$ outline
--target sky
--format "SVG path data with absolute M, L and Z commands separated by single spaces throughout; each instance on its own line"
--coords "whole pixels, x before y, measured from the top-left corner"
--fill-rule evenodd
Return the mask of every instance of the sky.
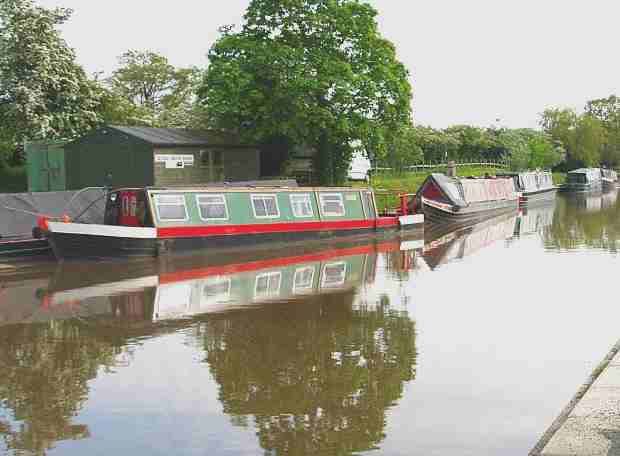
M 441 128 L 456 124 L 468 124 L 480 126 L 537 127 L 540 113 L 548 107 L 568 107 L 580 110 L 588 100 L 620 93 L 620 59 L 616 56 L 619 37 L 616 21 L 620 16 L 620 1 L 611 0 L 369 0 L 379 13 L 378 20 L 381 33 L 396 45 L 398 59 L 409 69 L 414 92 L 413 105 L 415 123 Z M 249 0 L 177 0 L 170 2 L 147 0 L 36 0 L 44 7 L 62 6 L 74 9 L 74 16 L 62 28 L 65 39 L 76 51 L 79 62 L 90 72 L 110 73 L 117 67 L 117 57 L 128 49 L 151 50 L 163 54 L 176 66 L 207 66 L 207 52 L 218 36 L 218 28 L 225 24 L 240 24 Z

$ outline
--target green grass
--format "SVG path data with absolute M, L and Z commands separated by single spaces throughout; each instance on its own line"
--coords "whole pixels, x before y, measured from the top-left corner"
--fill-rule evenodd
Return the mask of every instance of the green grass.
M 563 184 L 566 180 L 566 173 L 560 172 L 553 172 L 553 181 L 554 185 L 559 185 Z
M 375 191 L 377 203 L 379 210 L 388 209 L 393 209 L 399 205 L 397 193 L 415 193 L 426 178 L 431 173 L 446 173 L 446 167 L 439 167 L 435 168 L 428 168 L 423 171 L 415 172 L 397 173 L 379 172 L 373 175 L 370 183 Z M 490 167 L 474 166 L 457 167 L 457 174 L 460 176 L 483 176 L 487 173 L 493 175 L 497 172 L 501 172 L 501 169 Z M 362 184 L 352 184 L 357 186 Z

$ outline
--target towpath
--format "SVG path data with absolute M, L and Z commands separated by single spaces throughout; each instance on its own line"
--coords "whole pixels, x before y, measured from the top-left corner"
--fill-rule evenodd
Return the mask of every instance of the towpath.
M 581 387 L 570 402 L 532 450 L 529 456 L 620 456 L 620 341 L 618 341 L 588 379 Z

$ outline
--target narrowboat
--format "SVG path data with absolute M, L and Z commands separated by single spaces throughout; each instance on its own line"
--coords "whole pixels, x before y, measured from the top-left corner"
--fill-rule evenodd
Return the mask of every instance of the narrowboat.
M 512 178 L 454 178 L 439 174 L 431 174 L 423 183 L 417 193 L 413 209 L 419 208 L 429 223 L 475 223 L 502 213 L 517 211 L 519 199 Z
M 52 250 L 47 240 L 43 239 L 38 239 L 33 236 L 25 235 L 8 235 L 0 236 L 0 261 L 18 258 L 29 258 L 37 256 L 42 257 L 52 257 Z
M 45 239 L 37 226 L 37 218 L 43 214 L 50 219 L 61 220 L 65 217 L 70 217 L 89 223 L 101 223 L 103 219 L 105 194 L 101 188 L 88 188 L 76 191 L 62 191 L 27 193 L 0 194 L 0 262 L 8 261 L 13 262 L 19 259 L 31 260 L 35 259 L 53 259 L 54 255 L 47 239 Z
M 568 172 L 566 181 L 560 188 L 562 191 L 575 192 L 591 191 L 600 190 L 602 186 L 602 174 L 600 168 L 580 168 Z
M 157 256 L 173 252 L 191 252 L 201 249 L 241 249 L 263 243 L 268 249 L 271 243 L 329 239 L 333 237 L 373 234 L 396 230 L 411 230 L 423 233 L 423 214 L 408 213 L 407 204 L 401 204 L 401 214 L 392 216 L 379 216 L 373 191 L 368 188 L 261 187 L 208 187 L 183 188 L 128 188 L 111 191 L 107 197 L 104 224 L 90 224 L 54 222 L 41 218 L 39 223 L 58 259 Z
M 611 169 L 605 168 L 601 168 L 601 173 L 602 185 L 604 189 L 611 189 L 616 188 L 618 180 L 618 176 L 616 171 Z
M 552 172 L 547 171 L 531 171 L 516 173 L 506 173 L 498 174 L 498 177 L 512 177 L 516 190 L 519 195 L 519 200 L 520 204 L 524 204 L 549 201 L 554 199 L 556 195 L 558 187 L 553 184 Z

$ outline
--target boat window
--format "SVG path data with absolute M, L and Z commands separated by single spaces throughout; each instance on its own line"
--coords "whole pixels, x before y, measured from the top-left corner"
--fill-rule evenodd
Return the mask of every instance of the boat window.
M 342 194 L 338 193 L 323 193 L 319 195 L 321 207 L 322 214 L 325 216 L 341 216 L 345 215 L 345 207 L 344 207 Z
M 278 218 L 280 215 L 276 195 L 254 194 L 251 197 L 254 214 L 256 218 Z
M 294 217 L 313 217 L 313 211 L 310 196 L 310 194 L 290 194 L 290 200 L 292 209 Z
M 274 271 L 257 275 L 255 281 L 255 291 L 254 295 L 255 299 L 258 298 L 265 298 L 269 297 L 278 296 L 280 293 L 282 274 L 280 271 Z
M 200 214 L 201 220 L 228 220 L 228 211 L 225 196 L 222 194 L 198 194 L 196 198 Z
M 294 277 L 293 290 L 294 293 L 302 293 L 311 290 L 313 285 L 315 268 L 311 266 L 296 268 Z
M 231 287 L 231 281 L 230 277 L 215 276 L 206 280 L 203 287 L 203 297 L 202 304 L 206 305 L 219 303 L 228 301 L 230 297 Z
M 156 194 L 154 197 L 154 202 L 159 220 L 164 221 L 184 221 L 188 220 L 187 208 L 186 207 L 184 195 L 180 194 Z
M 337 287 L 341 286 L 345 283 L 346 273 L 346 262 L 338 262 L 336 263 L 326 264 L 323 269 L 323 272 L 321 280 L 321 287 L 324 288 Z
M 577 173 L 569 174 L 567 180 L 572 183 L 587 183 L 587 178 L 585 174 Z

